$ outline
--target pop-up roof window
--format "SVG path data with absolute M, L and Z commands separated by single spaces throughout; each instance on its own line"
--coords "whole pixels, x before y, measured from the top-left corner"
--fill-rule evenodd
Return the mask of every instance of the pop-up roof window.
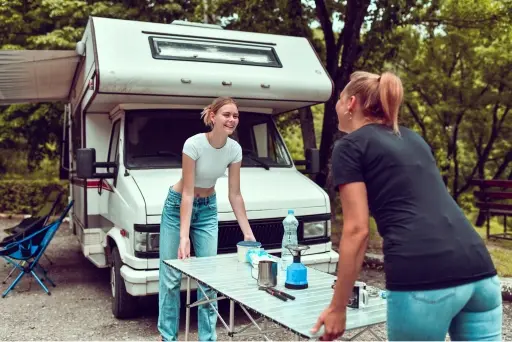
M 244 44 L 196 40 L 189 40 L 172 38 L 150 37 L 151 50 L 154 58 L 161 59 L 183 60 L 203 62 L 226 63 L 248 65 L 274 67 L 282 67 L 273 47 L 269 47 Z

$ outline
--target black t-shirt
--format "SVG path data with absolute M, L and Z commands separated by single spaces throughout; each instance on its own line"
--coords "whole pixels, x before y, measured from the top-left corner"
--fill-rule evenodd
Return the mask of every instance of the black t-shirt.
M 376 221 L 379 233 L 383 238 L 384 267 L 386 275 L 386 287 L 390 290 L 419 290 L 443 288 L 467 283 L 495 275 L 496 271 L 485 244 L 447 190 L 429 146 L 416 132 L 400 126 L 400 135 L 394 134 L 391 128 L 378 124 L 368 124 L 336 141 L 332 154 L 332 171 L 334 186 L 338 189 L 339 185 L 354 182 L 364 182 L 367 188 L 368 203 L 371 214 Z

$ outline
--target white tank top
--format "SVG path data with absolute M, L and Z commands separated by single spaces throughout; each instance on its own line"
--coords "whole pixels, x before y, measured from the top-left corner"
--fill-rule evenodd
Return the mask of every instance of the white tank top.
M 199 133 L 187 139 L 184 144 L 183 148 L 183 152 L 196 162 L 195 171 L 195 182 L 194 186 L 200 188 L 210 188 L 215 186 L 217 179 L 223 176 L 228 166 L 233 163 L 242 161 L 242 149 L 238 142 L 233 139 L 228 137 L 225 145 L 218 149 L 211 146 L 205 133 Z

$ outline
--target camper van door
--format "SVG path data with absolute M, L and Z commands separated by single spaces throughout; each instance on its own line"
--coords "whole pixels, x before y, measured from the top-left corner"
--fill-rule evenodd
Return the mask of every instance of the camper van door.
M 122 144 L 120 137 L 122 135 L 123 125 L 123 120 L 121 116 L 118 116 L 113 122 L 112 127 L 107 155 L 107 162 L 113 162 L 119 165 L 120 155 L 122 152 L 121 144 Z M 103 184 L 100 185 L 106 191 L 107 201 L 107 207 L 102 209 L 106 211 L 108 220 L 111 222 L 116 222 L 115 218 L 116 214 L 113 212 L 118 206 L 114 205 L 114 197 L 115 195 L 114 190 L 117 185 L 119 167 L 116 168 L 106 169 L 105 172 L 114 172 L 115 174 L 113 178 L 107 178 L 102 180 Z

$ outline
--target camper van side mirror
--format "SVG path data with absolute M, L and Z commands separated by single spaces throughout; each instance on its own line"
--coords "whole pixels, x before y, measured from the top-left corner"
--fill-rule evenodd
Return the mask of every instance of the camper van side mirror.
M 116 163 L 112 162 L 96 162 L 96 152 L 94 148 L 84 148 L 80 149 L 77 149 L 77 177 L 82 179 L 99 178 L 115 178 L 115 172 L 96 173 L 96 168 L 100 167 L 105 168 L 112 168 L 117 169 Z
M 318 173 L 320 170 L 320 154 L 318 149 L 314 148 L 309 148 L 305 150 L 306 164 L 306 169 L 307 173 L 314 174 Z
M 87 148 L 77 149 L 77 177 L 84 179 L 94 178 L 95 169 L 94 165 L 96 161 L 95 149 Z

